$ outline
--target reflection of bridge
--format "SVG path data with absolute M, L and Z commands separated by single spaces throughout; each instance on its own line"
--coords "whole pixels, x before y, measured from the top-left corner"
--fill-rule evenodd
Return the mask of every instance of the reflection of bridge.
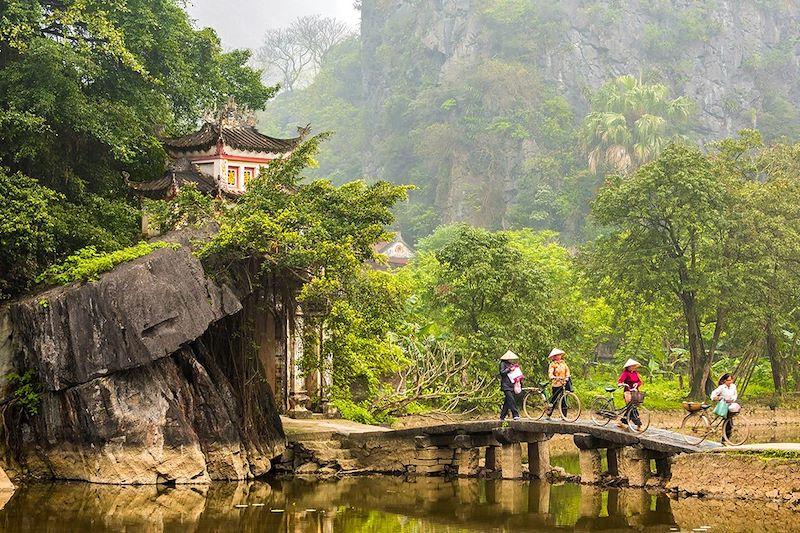
M 544 478 L 552 468 L 550 464 L 549 439 L 555 434 L 570 434 L 579 452 L 582 482 L 596 482 L 604 475 L 626 479 L 631 486 L 643 486 L 654 475 L 664 479 L 669 478 L 671 457 L 681 453 L 704 451 L 720 446 L 714 443 L 705 443 L 700 446 L 689 446 L 678 433 L 653 428 L 642 435 L 608 426 L 601 427 L 587 421 L 568 423 L 553 421 L 514 420 L 506 424 L 494 420 L 445 424 L 391 431 L 329 433 L 320 438 L 307 434 L 289 438 L 302 445 L 301 451 L 312 452 L 300 457 L 299 461 L 313 460 L 322 465 L 331 461 L 330 450 L 347 453 L 346 468 L 385 472 L 415 472 L 419 474 L 453 474 L 466 477 L 478 473 L 482 464 L 486 470 L 498 472 L 503 479 L 523 478 L 522 456 L 523 446 L 527 446 L 528 467 L 531 478 Z M 603 467 L 603 457 L 608 467 Z
M 22 484 L 0 514 L 0 530 L 57 533 L 64 531 L 91 531 L 95 533 L 127 531 L 170 532 L 235 531 L 289 533 L 370 531 L 375 532 L 419 531 L 508 531 L 534 533 L 556 531 L 584 531 L 665 533 L 672 530 L 690 531 L 706 524 L 713 531 L 748 533 L 754 531 L 800 531 L 800 512 L 754 500 L 676 499 L 638 489 L 609 489 L 588 485 L 563 484 L 553 485 L 541 481 L 423 478 L 409 480 L 396 476 L 358 477 L 322 482 L 297 479 L 170 487 L 102 485 L 88 483 Z
M 284 496 L 287 503 L 283 508 L 289 510 L 291 501 L 295 508 L 326 509 L 319 523 L 320 531 L 336 531 L 336 515 L 346 514 L 348 509 L 376 510 L 386 517 L 394 516 L 419 519 L 419 523 L 406 528 L 411 531 L 436 531 L 452 528 L 461 531 L 489 531 L 540 532 L 557 530 L 622 532 L 627 531 L 667 532 L 676 526 L 667 494 L 652 495 L 641 489 L 605 489 L 588 485 L 552 485 L 544 481 L 476 480 L 471 479 L 447 480 L 421 477 L 410 483 L 398 477 L 373 478 L 350 478 L 327 484 L 303 484 L 293 481 L 273 484 L 276 497 Z M 301 523 L 313 518 L 307 514 L 286 517 L 286 532 L 311 530 L 296 527 Z M 400 531 L 399 522 L 392 529 L 387 522 L 382 530 L 374 524 L 370 531 Z M 347 524 L 354 524 L 351 517 Z

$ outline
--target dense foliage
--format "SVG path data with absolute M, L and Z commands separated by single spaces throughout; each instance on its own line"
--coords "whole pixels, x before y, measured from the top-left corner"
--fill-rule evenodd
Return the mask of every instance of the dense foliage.
M 415 184 L 409 203 L 397 206 L 398 226 L 419 251 L 415 261 L 399 273 L 411 295 L 405 306 L 396 308 L 395 327 L 421 344 L 432 338 L 446 345 L 456 361 L 471 360 L 470 374 L 491 374 L 495 356 L 512 346 L 538 367 L 549 346 L 562 346 L 590 388 L 614 377 L 606 364 L 631 356 L 643 361 L 647 377 L 663 384 L 662 405 L 675 405 L 679 396 L 702 396 L 721 371 L 740 370 L 743 384 L 756 393 L 798 387 L 797 278 L 792 268 L 798 248 L 796 144 L 763 144 L 798 132 L 797 97 L 791 86 L 799 71 L 790 59 L 791 37 L 766 47 L 757 39 L 741 43 L 742 62 L 736 82 L 712 90 L 697 84 L 707 66 L 708 48 L 738 38 L 717 3 L 631 2 L 625 10 L 620 2 L 553 3 L 536 0 L 490 0 L 453 16 L 471 28 L 470 39 L 432 37 L 430 32 L 446 8 L 419 4 L 415 12 L 370 4 L 365 36 L 335 45 L 311 85 L 282 93 L 280 110 L 263 114 L 262 123 L 286 132 L 305 119 L 335 132 L 316 172 L 342 182 L 362 174 Z M 791 15 L 789 4 L 761 3 L 749 7 L 742 19 Z M 760 127 L 716 143 L 734 124 Z M 412 350 L 388 336 L 403 352 L 403 364 L 415 364 Z M 447 49 L 453 43 L 468 44 L 469 54 Z M 374 386 L 372 408 L 382 402 Z M 640 35 L 632 52 L 627 38 Z M 556 230 L 557 234 L 507 229 Z M 454 221 L 487 228 L 446 225 Z
M 385 227 L 393 221 L 390 209 L 396 202 L 406 197 L 406 187 L 379 182 L 369 186 L 359 180 L 335 188 L 327 179 L 301 183 L 303 170 L 310 164 L 324 135 L 307 140 L 287 158 L 273 161 L 249 186 L 244 196 L 220 218 L 220 230 L 199 253 L 212 272 L 223 272 L 232 261 L 253 257 L 264 258 L 264 269 L 287 273 L 300 282 L 307 283 L 306 292 L 319 291 L 318 297 L 327 297 L 329 293 L 338 289 L 342 280 L 358 269 L 363 262 L 373 257 L 372 244 L 388 237 Z
M 683 317 L 689 360 L 692 396 L 701 399 L 712 386 L 711 367 L 721 347 L 738 351 L 764 350 L 771 357 L 776 390 L 782 390 L 787 370 L 777 354 L 777 320 L 786 320 L 794 313 L 797 275 L 786 270 L 800 253 L 795 202 L 800 200 L 800 184 L 794 147 L 779 145 L 764 148 L 757 132 L 743 131 L 740 138 L 723 141 L 709 155 L 684 144 L 671 144 L 657 160 L 640 168 L 629 177 L 610 177 L 594 204 L 593 211 L 600 223 L 611 230 L 586 249 L 589 271 L 605 286 L 627 290 L 638 297 L 651 295 L 656 301 L 667 297 Z M 730 323 L 749 332 L 739 338 L 739 346 L 726 338 Z
M 0 273 L 0 297 L 14 296 L 26 290 L 45 266 L 87 245 L 104 252 L 133 244 L 138 238 L 138 207 L 128 195 L 121 172 L 128 171 L 134 179 L 151 179 L 163 172 L 166 157 L 156 134 L 175 134 L 193 128 L 201 112 L 231 93 L 241 103 L 260 109 L 275 91 L 261 84 L 258 73 L 246 66 L 249 51 L 222 52 L 219 40 L 211 29 L 197 30 L 192 25 L 179 0 L 119 0 L 112 2 L 67 0 L 63 2 L 10 0 L 0 3 L 0 163 L 4 188 L 13 203 L 27 196 L 41 209 L 25 206 L 11 220 L 15 228 L 4 227 L 0 261 L 11 266 Z M 22 228 L 25 219 L 36 218 L 29 232 Z M 7 181 L 16 182 L 7 189 Z

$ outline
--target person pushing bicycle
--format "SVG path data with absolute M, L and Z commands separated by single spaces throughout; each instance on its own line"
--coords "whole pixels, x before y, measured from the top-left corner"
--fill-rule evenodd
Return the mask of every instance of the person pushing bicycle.
M 638 402 L 634 401 L 634 393 L 638 393 L 642 385 L 642 381 L 637 371 L 641 364 L 632 359 L 628 359 L 624 365 L 623 370 L 618 380 L 618 386 L 624 387 L 624 400 L 628 407 L 627 412 L 617 424 L 618 428 L 627 428 L 627 417 L 629 416 L 631 420 L 636 426 L 639 432 L 642 426 L 636 406 Z
M 548 379 L 550 380 L 552 391 L 552 395 L 548 412 L 548 417 L 552 415 L 554 407 L 560 399 L 565 389 L 570 391 L 570 383 L 571 375 L 570 370 L 567 364 L 564 360 L 565 352 L 555 347 L 548 356 L 551 361 L 548 368 Z M 566 418 L 566 406 L 562 404 L 562 413 Z
M 737 402 L 738 394 L 733 375 L 729 373 L 725 373 L 718 381 L 718 386 L 710 395 L 711 399 L 720 403 L 715 407 L 714 413 L 725 419 L 723 429 L 725 437 L 729 438 L 733 428 L 733 416 L 741 410 L 741 405 Z

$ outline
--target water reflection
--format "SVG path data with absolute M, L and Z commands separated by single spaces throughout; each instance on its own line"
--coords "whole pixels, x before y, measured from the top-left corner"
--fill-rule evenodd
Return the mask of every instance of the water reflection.
M 710 526 L 710 531 L 800 531 L 800 514 L 759 502 L 687 500 L 671 500 L 668 496 L 637 490 L 606 490 L 572 484 L 550 485 L 538 482 L 425 478 L 413 480 L 385 477 L 363 477 L 324 482 L 295 480 L 173 488 L 107 486 L 84 484 L 34 485 L 20 488 L 0 512 L 0 531 L 157 531 L 263 531 L 283 533 L 385 532 L 516 531 L 675 531 Z

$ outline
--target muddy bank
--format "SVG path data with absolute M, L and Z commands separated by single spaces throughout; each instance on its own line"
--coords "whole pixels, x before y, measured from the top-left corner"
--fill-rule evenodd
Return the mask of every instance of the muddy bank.
M 759 500 L 768 500 L 800 510 L 800 454 L 787 453 L 784 457 L 774 457 L 780 453 L 766 453 L 723 452 L 715 453 L 683 454 L 674 458 L 671 467 L 672 476 L 666 487 L 670 490 L 691 495 L 706 496 L 717 498 Z

